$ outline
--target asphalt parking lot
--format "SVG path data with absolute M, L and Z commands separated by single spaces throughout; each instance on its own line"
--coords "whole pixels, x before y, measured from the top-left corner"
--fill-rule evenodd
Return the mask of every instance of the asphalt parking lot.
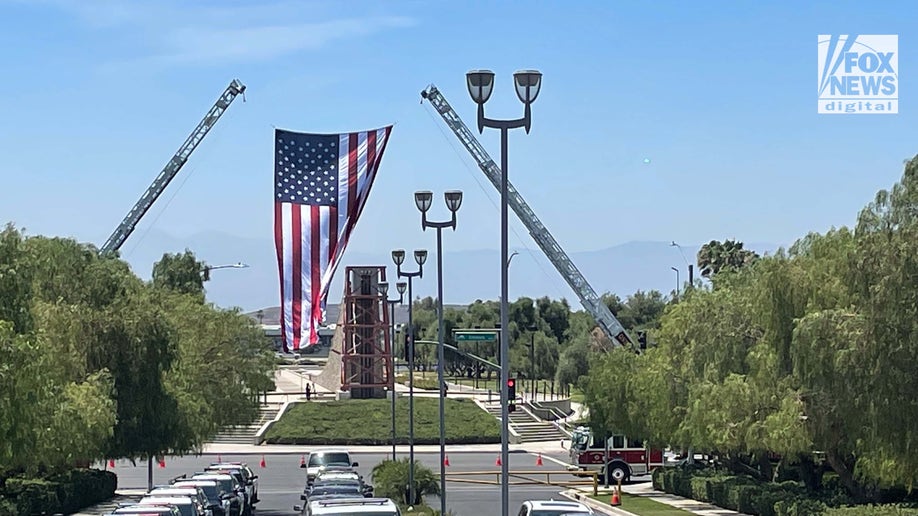
M 261 455 L 220 455 L 221 460 L 246 462 L 258 475 L 260 502 L 257 507 L 258 515 L 294 515 L 293 506 L 302 503 L 300 499 L 305 482 L 305 471 L 299 467 L 302 455 L 297 454 L 265 455 L 265 468 L 260 467 Z M 459 516 L 476 516 L 500 514 L 500 486 L 447 482 L 447 507 Z M 154 467 L 154 484 L 167 484 L 171 478 L 201 470 L 219 457 L 210 456 L 167 457 L 165 468 Z M 449 466 L 446 472 L 492 471 L 499 474 L 500 467 L 496 465 L 497 453 L 456 453 L 449 455 Z M 561 487 L 532 485 L 510 486 L 510 506 L 512 514 L 516 514 L 523 500 L 559 498 Z M 143 490 L 147 484 L 147 465 L 139 462 L 135 468 L 129 461 L 117 461 L 114 471 L 119 475 L 119 490 Z M 510 453 L 510 471 L 559 471 L 564 468 L 543 455 L 543 466 L 536 466 L 537 457 L 534 453 Z M 386 454 L 353 452 L 354 459 L 359 463 L 358 471 L 372 482 L 371 473 L 373 466 L 387 458 Z M 415 453 L 415 459 L 439 473 L 439 453 Z M 80 514 L 104 514 L 113 507 L 114 503 L 108 503 Z M 431 497 L 427 503 L 439 509 L 439 498 Z M 558 475 L 558 479 L 575 480 L 572 475 Z M 117 501 L 130 501 L 138 496 L 118 499 Z

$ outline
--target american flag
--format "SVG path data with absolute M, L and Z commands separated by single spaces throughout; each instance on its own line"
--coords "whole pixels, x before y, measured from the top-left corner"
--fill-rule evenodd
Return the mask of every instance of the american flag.
M 317 327 L 322 323 L 324 306 L 329 285 L 362 210 L 367 200 L 392 128 L 388 127 L 361 132 L 329 135 L 300 133 L 282 130 L 275 130 L 275 244 L 278 261 L 281 291 L 281 323 L 284 348 L 295 350 L 313 345 L 318 341 Z

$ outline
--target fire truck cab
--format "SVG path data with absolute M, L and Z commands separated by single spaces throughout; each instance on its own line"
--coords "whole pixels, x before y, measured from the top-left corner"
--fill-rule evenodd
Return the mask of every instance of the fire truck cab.
M 605 483 L 605 475 L 608 470 L 610 482 L 626 481 L 633 476 L 647 475 L 656 467 L 663 466 L 663 451 L 658 449 L 647 449 L 642 440 L 630 439 L 623 435 L 612 435 L 608 440 L 608 454 L 605 454 L 605 446 L 601 438 L 596 440 L 588 427 L 580 426 L 572 433 L 569 453 L 570 463 L 567 468 L 575 474 L 579 472 L 598 472 L 600 481 Z

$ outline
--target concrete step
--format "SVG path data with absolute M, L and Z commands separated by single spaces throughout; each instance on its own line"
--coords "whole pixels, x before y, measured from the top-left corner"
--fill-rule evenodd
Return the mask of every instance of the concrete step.
M 243 444 L 253 444 L 256 434 L 260 428 L 270 421 L 274 420 L 279 412 L 280 407 L 272 405 L 267 406 L 263 406 L 254 422 L 242 425 L 233 425 L 222 428 L 217 435 L 212 438 L 209 442 L 216 443 Z

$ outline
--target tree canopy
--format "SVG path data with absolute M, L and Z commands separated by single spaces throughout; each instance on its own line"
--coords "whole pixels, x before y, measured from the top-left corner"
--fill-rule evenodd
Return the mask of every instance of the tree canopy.
M 669 305 L 653 335 L 656 345 L 640 356 L 617 349 L 595 361 L 586 382 L 586 401 L 602 426 L 645 438 L 658 445 L 670 445 L 712 454 L 727 462 L 768 477 L 774 474 L 767 457 L 782 456 L 785 463 L 808 463 L 817 457 L 833 470 L 852 496 L 872 498 L 880 489 L 897 486 L 912 487 L 918 479 L 918 460 L 910 445 L 918 436 L 918 399 L 913 394 L 918 386 L 918 204 L 918 157 L 908 162 L 903 177 L 890 191 L 882 190 L 860 214 L 855 230 L 843 228 L 805 236 L 786 251 L 756 259 L 712 259 L 708 269 L 716 288 L 689 290 L 680 302 Z
M 63 468 L 103 458 L 142 458 L 167 453 L 185 453 L 196 449 L 224 424 L 252 419 L 258 408 L 253 394 L 273 388 L 273 353 L 258 326 L 236 310 L 223 310 L 204 301 L 201 274 L 193 254 L 167 255 L 154 268 L 154 281 L 147 283 L 135 276 L 125 262 L 113 256 L 100 256 L 95 247 L 67 239 L 25 235 L 9 224 L 0 234 L 0 352 L 4 357 L 0 369 L 0 473 L 34 468 Z

